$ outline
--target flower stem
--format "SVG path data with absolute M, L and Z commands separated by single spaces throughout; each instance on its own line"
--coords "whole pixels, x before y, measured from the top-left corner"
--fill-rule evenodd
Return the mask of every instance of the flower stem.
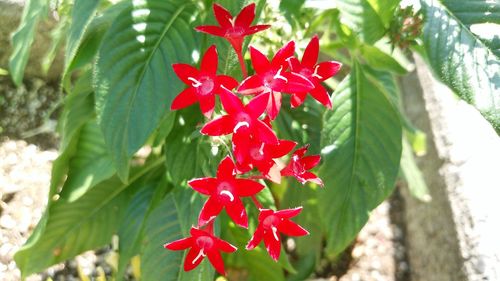
M 243 78 L 245 79 L 248 76 L 246 67 L 243 56 L 242 51 L 236 51 L 236 55 L 237 54 L 241 69 L 242 69 Z
M 252 200 L 258 209 L 263 209 L 263 207 L 256 197 L 257 196 L 253 195 L 251 196 Z

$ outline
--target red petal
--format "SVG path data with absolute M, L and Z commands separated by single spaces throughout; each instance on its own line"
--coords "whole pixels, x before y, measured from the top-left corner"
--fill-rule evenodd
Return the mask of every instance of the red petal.
M 215 95 L 211 94 L 207 94 L 209 95 L 200 96 L 198 97 L 201 111 L 205 117 L 210 118 L 214 110 L 215 106 Z
M 244 110 L 242 109 L 244 108 L 242 103 L 240 99 L 234 94 L 230 91 L 226 89 L 222 88 L 222 90 L 220 94 L 220 99 L 223 106 L 226 112 L 231 115 L 239 113 Z
M 210 26 L 206 25 L 208 26 L 199 26 L 194 29 L 198 31 L 216 36 L 223 37 L 225 36 L 225 32 L 224 29 L 223 29 L 218 26 Z
M 295 157 L 295 155 L 299 157 L 300 158 L 306 153 L 309 147 L 309 145 L 306 145 L 296 150 L 293 154 Z
M 251 35 L 261 31 L 267 29 L 271 27 L 271 25 L 254 25 L 256 26 L 252 26 L 246 29 L 244 35 Z
M 322 62 L 318 64 L 315 68 L 315 73 L 321 77 L 319 81 L 323 81 L 335 75 L 340 69 L 342 65 L 341 63 L 334 61 L 328 61 L 326 62 Z
M 319 102 L 329 109 L 333 108 L 332 107 L 332 105 L 330 97 L 328 93 L 323 86 L 319 85 L 317 85 L 314 89 L 310 91 L 311 96 Z
M 265 186 L 253 180 L 247 179 L 237 179 L 235 183 L 236 185 L 237 195 L 241 197 L 251 196 L 256 194 L 266 187 Z
M 186 256 L 184 264 L 184 269 L 185 271 L 189 271 L 195 268 L 201 263 L 204 258 L 203 256 L 199 256 L 201 249 L 197 247 L 194 247 L 189 250 L 187 255 Z
M 202 59 L 201 64 L 200 71 L 203 72 L 216 75 L 218 64 L 218 55 L 217 50 L 215 45 L 212 45 L 205 53 Z
M 288 66 L 287 61 L 287 59 L 294 56 L 295 48 L 295 43 L 294 41 L 290 41 L 277 52 L 271 62 L 271 64 L 274 68 L 278 69 L 281 65 Z
M 172 64 L 173 69 L 176 74 L 185 84 L 192 85 L 193 81 L 191 81 L 187 78 L 193 77 L 194 78 L 198 76 L 199 76 L 199 72 L 197 69 L 190 65 L 181 63 L 174 63 L 176 64 Z
M 264 73 L 270 70 L 271 66 L 271 65 L 267 57 L 257 49 L 252 46 L 250 46 L 250 52 L 252 65 L 256 73 L 260 73 L 258 74 Z
M 217 173 L 217 177 L 219 180 L 222 179 L 230 179 L 234 178 L 235 172 L 235 166 L 232 160 L 229 156 L 226 156 L 220 163 L 218 166 Z
M 203 225 L 205 224 L 213 218 L 211 217 L 216 217 L 221 211 L 223 207 L 218 201 L 211 197 L 210 196 L 209 198 L 205 203 L 200 212 L 198 222 L 199 225 Z
M 190 231 L 190 235 L 195 238 L 205 236 L 213 236 L 210 234 L 206 231 L 199 229 L 195 227 L 191 227 Z
M 280 254 L 281 249 L 280 234 L 276 233 L 278 240 L 276 240 L 275 236 L 272 231 L 271 229 L 264 234 L 264 241 L 266 248 L 272 259 L 276 261 L 278 261 Z
M 204 177 L 206 178 L 198 178 L 188 181 L 188 183 L 192 188 L 200 193 L 205 195 L 209 195 L 213 192 L 216 187 L 218 181 L 214 178 Z
M 167 242 L 164 246 L 165 249 L 174 250 L 183 250 L 188 248 L 192 246 L 194 242 L 192 237 L 189 237 L 181 239 L 168 243 Z
M 296 142 L 288 140 L 279 140 L 279 144 L 277 145 L 270 146 L 270 148 L 269 152 L 272 158 L 279 158 L 289 153 L 297 144 Z
M 279 113 L 281 106 L 281 99 L 282 97 L 280 92 L 272 92 L 266 109 L 267 109 L 267 113 L 270 119 L 273 120 L 276 118 Z
M 299 74 L 292 72 L 286 72 L 281 74 L 288 80 L 284 88 L 284 92 L 291 93 L 295 93 L 308 92 L 313 89 L 314 89 L 314 85 L 310 80 L 303 76 Z
M 237 16 L 235 22 L 235 26 L 245 27 L 249 27 L 255 17 L 255 3 L 252 3 L 243 8 Z
M 266 125 L 266 124 L 259 120 L 255 120 L 254 124 L 255 128 L 256 138 L 261 141 L 270 144 L 277 144 L 278 140 L 273 130 Z
M 285 219 L 280 223 L 278 227 L 279 231 L 286 235 L 291 236 L 302 236 L 307 235 L 310 233 L 309 232 L 296 223 L 291 221 L 287 219 Z
M 237 162 L 241 164 L 246 162 L 248 151 L 250 148 L 250 140 L 247 134 L 242 134 L 237 132 L 235 133 L 234 133 L 232 137 L 233 149 L 235 157 Z
M 296 108 L 303 104 L 305 99 L 307 95 L 306 91 L 301 93 L 294 93 L 291 97 L 291 106 L 292 108 Z
M 305 171 L 306 170 L 309 170 L 316 166 L 320 162 L 321 158 L 321 156 L 319 155 L 310 155 L 312 156 L 307 156 L 302 158 L 300 161 L 304 166 Z
M 220 253 L 216 250 L 212 250 L 214 251 L 209 251 L 207 254 L 207 256 L 210 262 L 219 274 L 225 276 L 224 263 Z
M 269 98 L 269 93 L 263 93 L 253 98 L 245 107 L 245 112 L 247 112 L 251 117 L 256 118 L 260 117 L 264 112 L 267 106 L 267 105 Z
M 233 120 L 230 116 L 226 115 L 224 115 L 205 124 L 202 128 L 200 132 L 205 135 L 213 136 L 217 136 L 226 135 L 232 133 L 234 126 Z
M 237 90 L 240 93 L 244 95 L 254 95 L 262 93 L 266 88 L 263 83 L 262 78 L 258 75 L 254 75 L 246 78 L 240 85 Z
M 300 180 L 303 184 L 306 182 L 312 182 L 321 186 L 325 186 L 324 185 L 321 179 L 311 172 L 305 172 L 301 175 L 299 176 L 304 180 Z
M 318 57 L 319 49 L 319 40 L 317 35 L 315 35 L 311 40 L 305 50 L 302 59 L 302 65 L 304 66 L 312 69 L 315 65 L 317 61 Z
M 217 248 L 224 252 L 231 253 L 236 251 L 237 249 L 238 248 L 224 240 L 214 237 Z
M 253 235 L 249 242 L 247 243 L 246 248 L 247 250 L 251 250 L 255 248 L 261 241 L 263 237 L 264 232 L 263 227 L 262 227 L 259 225 Z
M 258 217 L 259 223 L 263 222 L 263 220 L 264 220 L 269 216 L 274 214 L 276 212 L 270 209 L 261 209 L 259 210 L 260 212 Z
M 248 228 L 248 220 L 246 212 L 243 204 L 240 198 L 236 196 L 233 201 L 226 204 L 226 211 L 229 216 L 233 221 L 236 224 L 244 228 Z
M 277 217 L 288 219 L 296 216 L 301 212 L 302 208 L 303 207 L 296 207 L 298 208 L 280 210 L 275 212 L 275 215 L 279 216 Z
M 222 86 L 224 86 L 226 89 L 231 90 L 238 86 L 238 83 L 233 77 L 225 75 L 220 75 L 216 77 L 217 82 Z
M 192 87 L 188 87 L 188 88 L 184 90 L 178 95 L 176 97 L 173 101 L 171 106 L 171 110 L 176 110 L 184 108 L 191 105 L 196 102 L 198 101 L 196 94 L 196 90 Z
M 216 18 L 221 27 L 226 28 L 232 27 L 232 25 L 231 21 L 233 17 L 230 12 L 220 5 L 214 2 L 213 7 L 214 14 Z
M 292 57 L 287 60 L 291 70 L 293 72 L 299 73 L 303 68 L 301 64 L 297 58 L 293 57 Z

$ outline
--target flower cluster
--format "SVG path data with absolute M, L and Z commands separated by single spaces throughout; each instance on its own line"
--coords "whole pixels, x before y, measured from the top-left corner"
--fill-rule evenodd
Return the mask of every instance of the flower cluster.
M 248 77 L 243 54 L 244 37 L 266 29 L 271 25 L 251 25 L 255 16 L 255 4 L 248 5 L 235 17 L 220 5 L 214 3 L 213 8 L 216 19 L 220 26 L 199 26 L 195 30 L 224 38 L 231 44 L 239 59 L 244 79 L 241 83 L 229 76 L 217 74 L 218 64 L 218 55 L 215 45 L 209 47 L 202 57 L 199 70 L 190 65 L 178 63 L 173 65 L 174 72 L 188 87 L 175 98 L 171 106 L 172 110 L 181 109 L 198 102 L 202 113 L 210 119 L 201 129 L 202 134 L 213 137 L 227 135 L 231 135 L 232 156 L 226 156 L 220 163 L 215 177 L 209 177 L 192 179 L 188 183 L 193 189 L 208 198 L 199 214 L 198 225 L 190 230 L 191 236 L 166 244 L 165 248 L 172 250 L 182 250 L 190 248 L 185 260 L 184 267 L 186 271 L 193 269 L 207 256 L 214 267 L 220 274 L 225 275 L 223 262 L 220 251 L 229 253 L 236 251 L 236 247 L 215 236 L 213 230 L 214 220 L 224 209 L 233 222 L 240 227 L 248 228 L 248 216 L 241 197 L 250 197 L 259 210 L 258 225 L 246 247 L 247 251 L 255 248 L 262 240 L 270 256 L 275 260 L 279 259 L 281 248 L 281 234 L 289 236 L 303 236 L 309 233 L 290 219 L 301 213 L 302 207 L 276 211 L 262 206 L 255 195 L 266 187 L 257 180 L 262 178 L 279 184 L 282 177 L 294 177 L 301 183 L 311 182 L 323 186 L 322 180 L 309 171 L 320 162 L 320 155 L 306 156 L 308 145 L 293 151 L 297 145 L 295 141 L 279 139 L 273 130 L 272 123 L 278 115 L 282 104 L 282 94 L 291 94 L 291 107 L 296 108 L 303 103 L 308 93 L 321 104 L 330 109 L 332 106 L 329 95 L 321 83 L 336 74 L 341 67 L 340 63 L 333 61 L 317 63 L 319 50 L 319 40 L 317 36 L 313 37 L 305 50 L 301 60 L 295 57 L 295 42 L 291 41 L 277 51 L 271 60 L 256 48 L 249 46 L 253 75 Z M 212 119 L 217 97 L 219 97 L 224 113 Z M 280 158 L 292 153 L 288 164 L 282 164 Z M 250 97 L 248 103 L 244 104 L 237 94 Z M 258 171 L 260 176 L 244 176 L 254 169 Z

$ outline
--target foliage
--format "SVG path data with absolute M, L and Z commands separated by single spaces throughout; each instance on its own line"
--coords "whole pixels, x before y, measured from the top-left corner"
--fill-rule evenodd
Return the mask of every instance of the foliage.
M 61 139 L 60 154 L 53 166 L 48 204 L 40 222 L 27 242 L 15 255 L 15 260 L 24 277 L 89 250 L 108 245 L 114 235 L 118 237 L 119 265 L 115 276 L 119 281 L 132 257 L 139 255 L 143 280 L 211 280 L 216 274 L 207 261 L 188 273 L 181 270 L 183 253 L 163 250 L 162 244 L 187 236 L 191 225 L 197 225 L 197 215 L 203 202 L 187 185 L 188 179 L 215 175 L 218 163 L 231 149 L 224 138 L 211 139 L 198 133 L 204 118 L 197 109 L 189 108 L 174 112 L 169 110 L 173 100 L 185 87 L 171 68 L 172 63 L 198 64 L 211 42 L 215 42 L 220 56 L 218 73 L 237 76 L 238 58 L 223 39 L 215 41 L 193 29 L 202 23 L 215 23 L 211 12 L 212 0 L 124 0 L 120 1 L 74 0 L 65 2 L 67 8 L 59 10 L 60 21 L 70 25 L 58 30 L 60 39 L 65 37 L 65 64 L 61 85 L 67 94 L 59 123 Z M 422 34 L 412 34 L 410 42 L 395 42 L 396 34 L 406 18 L 400 15 L 399 0 L 344 0 L 328 1 L 281 1 L 279 7 L 272 7 L 262 0 L 257 0 L 257 21 L 273 25 L 273 29 L 252 37 L 252 44 L 262 50 L 276 50 L 290 40 L 296 40 L 298 53 L 302 53 L 309 39 L 317 34 L 320 39 L 322 60 L 338 60 L 344 64 L 338 79 L 326 80 L 333 104 L 332 110 L 326 110 L 309 97 L 301 107 L 293 109 L 285 106 L 273 124 L 279 138 L 295 140 L 301 146 L 309 142 L 311 154 L 321 153 L 323 160 L 318 171 L 325 188 L 314 185 L 299 186 L 292 180 L 283 178 L 281 185 L 269 184 L 270 191 L 258 199 L 267 207 L 283 209 L 304 205 L 304 210 L 295 220 L 311 231 L 311 236 L 295 239 L 294 259 L 289 260 L 283 249 L 279 263 L 274 263 L 260 247 L 250 252 L 242 249 L 250 237 L 227 218 L 215 224 L 215 232 L 241 249 L 237 254 L 224 257 L 230 274 L 241 272 L 251 280 L 300 280 L 312 275 L 320 257 L 332 259 L 352 242 L 374 208 L 389 196 L 394 187 L 400 167 L 417 197 L 427 201 L 425 186 L 413 162 L 411 147 L 417 147 L 421 136 L 408 122 L 401 111 L 396 77 L 410 72 L 413 66 L 400 46 L 409 46 L 426 58 L 438 77 L 460 97 L 478 108 L 498 130 L 500 122 L 500 42 L 498 35 L 487 34 L 481 27 L 493 26 L 499 31 L 498 4 L 485 0 L 420 0 L 424 22 L 416 21 L 411 30 L 422 30 Z M 12 39 L 13 50 L 8 71 L 17 85 L 21 83 L 37 24 L 48 12 L 51 1 L 47 0 L 27 1 L 21 24 Z M 251 1 L 218 1 L 234 15 Z M 249 229 L 257 228 L 257 213 L 249 211 Z M 290 105 L 290 97 L 284 94 L 283 104 Z M 249 43 L 248 38 L 241 47 L 245 53 Z M 249 57 L 242 56 L 243 63 L 250 65 Z

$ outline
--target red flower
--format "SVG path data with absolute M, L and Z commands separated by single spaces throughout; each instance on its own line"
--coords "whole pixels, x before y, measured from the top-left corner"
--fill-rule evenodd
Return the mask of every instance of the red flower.
M 249 138 L 233 139 L 234 146 L 233 148 L 239 172 L 246 172 L 250 170 L 254 167 L 258 169 L 262 174 L 266 178 L 277 183 L 281 183 L 281 176 L 279 168 L 273 159 L 282 157 L 290 152 L 295 147 L 297 143 L 289 140 L 280 140 L 278 144 L 266 144 Z
M 288 65 L 287 60 L 293 56 L 295 51 L 295 45 L 294 41 L 290 41 L 276 53 L 273 59 L 269 62 L 268 58 L 254 47 L 250 47 L 251 60 L 255 71 L 255 75 L 249 77 L 244 80 L 238 88 L 238 92 L 245 95 L 251 94 L 252 95 L 264 93 L 270 93 L 267 108 L 267 112 L 270 118 L 274 120 L 278 114 L 281 106 L 281 93 L 284 92 L 288 93 L 307 92 L 315 87 L 310 80 L 299 74 L 291 72 L 286 72 Z
M 309 181 L 323 186 L 323 181 L 311 172 L 307 171 L 314 167 L 320 162 L 321 158 L 320 155 L 304 156 L 308 149 L 308 145 L 307 145 L 295 151 L 293 154 L 289 164 L 281 171 L 281 176 L 292 176 L 296 178 L 300 183 L 304 184 Z
M 308 235 L 309 232 L 297 224 L 289 220 L 289 219 L 298 215 L 301 211 L 303 207 L 298 207 L 298 208 L 275 211 L 268 209 L 261 209 L 258 219 L 259 223 L 254 234 L 245 249 L 250 250 L 254 248 L 263 240 L 267 250 L 271 257 L 276 261 L 279 259 L 281 248 L 281 241 L 279 233 L 282 233 L 289 236 L 301 236 Z
M 241 137 L 252 137 L 266 143 L 275 144 L 279 141 L 271 128 L 257 118 L 264 112 L 267 102 L 267 95 L 260 95 L 254 98 L 244 107 L 238 97 L 228 90 L 223 88 L 220 98 L 223 106 L 227 114 L 220 117 L 209 122 L 202 127 L 201 132 L 203 134 L 211 136 L 219 136 L 233 133 L 233 139 L 237 134 Z
M 244 228 L 248 228 L 248 218 L 243 204 L 240 197 L 250 196 L 254 195 L 262 190 L 264 186 L 257 182 L 249 179 L 235 179 L 235 167 L 233 161 L 228 156 L 221 161 L 218 167 L 216 178 L 200 178 L 189 181 L 188 184 L 195 190 L 202 194 L 210 196 L 204 205 L 199 216 L 199 225 L 203 225 L 219 214 L 224 206 L 227 213 L 236 224 Z
M 255 3 L 252 3 L 243 8 L 238 15 L 234 19 L 228 10 L 214 2 L 213 7 L 214 15 L 220 26 L 199 26 L 195 28 L 198 31 L 210 34 L 216 36 L 223 37 L 230 42 L 237 53 L 241 53 L 244 37 L 266 29 L 270 27 L 270 25 L 260 25 L 250 26 L 255 17 Z
M 221 275 L 225 275 L 224 264 L 220 252 L 221 251 L 229 253 L 236 251 L 236 247 L 206 231 L 193 227 L 192 227 L 190 231 L 191 236 L 165 244 L 164 248 L 171 250 L 183 250 L 189 248 L 191 248 L 187 254 L 184 263 L 184 271 L 190 271 L 200 264 L 207 255 L 210 262 Z
M 308 92 L 312 95 L 312 97 L 325 106 L 330 109 L 332 108 L 330 97 L 327 91 L 320 83 L 335 75 L 341 67 L 341 63 L 334 61 L 327 61 L 316 64 L 319 52 L 319 41 L 318 36 L 315 35 L 311 40 L 304 52 L 301 63 L 297 58 L 290 58 L 289 62 L 292 71 L 305 77 L 314 84 L 314 88 L 309 91 L 298 92 L 293 93 L 291 100 L 292 107 L 297 107 L 303 103 Z
M 216 75 L 218 63 L 218 57 L 215 45 L 212 45 L 206 52 L 202 58 L 200 70 L 198 70 L 191 65 L 178 63 L 172 65 L 175 72 L 180 79 L 189 86 L 189 87 L 180 93 L 173 101 L 171 107 L 172 110 L 182 109 L 198 101 L 202 112 L 207 118 L 211 116 L 215 106 L 215 94 L 220 93 L 222 87 L 232 89 L 238 85 L 238 82 L 230 76 L 222 75 Z

